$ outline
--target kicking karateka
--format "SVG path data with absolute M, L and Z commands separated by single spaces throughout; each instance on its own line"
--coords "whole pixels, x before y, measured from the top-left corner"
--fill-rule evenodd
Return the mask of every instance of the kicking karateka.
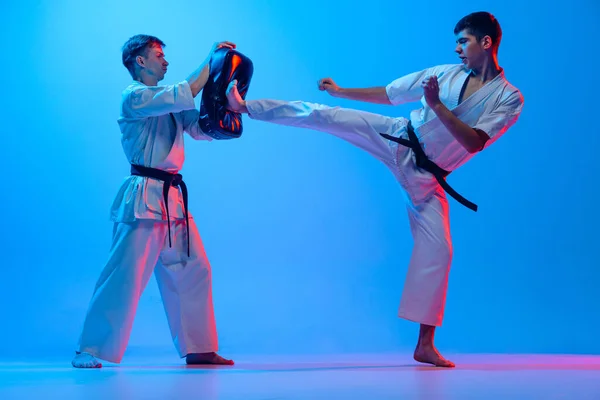
M 318 88 L 335 97 L 375 103 L 396 105 L 421 100 L 421 107 L 411 112 L 409 118 L 394 118 L 360 111 L 298 101 L 260 100 L 246 101 L 240 97 L 234 82 L 228 87 L 229 108 L 257 120 L 321 131 L 334 135 L 368 152 L 388 166 L 404 190 L 414 244 L 399 310 L 399 317 L 421 324 L 414 357 L 417 361 L 443 367 L 454 367 L 454 363 L 444 358 L 433 345 L 435 328 L 442 325 L 450 266 L 453 252 L 449 224 L 448 194 L 470 209 L 476 210 L 477 206 L 460 195 L 446 183 L 445 177 L 500 138 L 517 120 L 521 112 L 524 100 L 519 90 L 508 82 L 496 58 L 503 31 L 495 17 L 486 12 L 477 12 L 464 17 L 455 26 L 456 52 L 461 60 L 461 64 L 437 66 L 407 75 L 395 80 L 386 86 L 360 89 L 341 88 L 330 78 L 320 79 Z

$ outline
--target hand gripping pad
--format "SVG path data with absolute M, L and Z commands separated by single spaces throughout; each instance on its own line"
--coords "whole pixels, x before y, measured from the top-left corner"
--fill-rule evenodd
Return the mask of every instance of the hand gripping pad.
M 253 72 L 253 64 L 251 60 L 236 50 L 224 48 L 215 51 L 210 61 L 210 72 L 208 80 L 203 89 L 199 119 L 200 129 L 206 134 L 218 140 L 239 138 L 243 132 L 242 115 L 227 109 L 226 90 L 230 82 L 234 80 L 238 81 L 237 87 L 241 97 L 245 98 Z

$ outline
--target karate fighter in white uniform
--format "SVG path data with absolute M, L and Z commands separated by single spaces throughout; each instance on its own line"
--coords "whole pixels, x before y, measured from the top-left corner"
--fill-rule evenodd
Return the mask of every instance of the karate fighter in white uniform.
M 186 226 L 185 207 L 181 190 L 174 186 L 167 186 L 167 205 L 163 199 L 163 181 L 133 174 L 125 179 L 113 203 L 110 217 L 114 224 L 112 245 L 108 259 L 94 290 L 72 365 L 79 368 L 98 368 L 102 366 L 97 358 L 120 364 L 128 342 L 139 299 L 153 271 L 158 283 L 172 337 L 180 357 L 186 357 L 187 364 L 234 364 L 216 353 L 218 344 L 212 297 L 211 268 L 193 217 L 189 214 L 189 226 Z M 222 47 L 235 48 L 235 44 L 228 42 L 215 43 L 206 60 L 185 80 L 173 85 L 157 85 L 166 75 L 168 65 L 163 52 L 164 43 L 156 37 L 138 34 L 128 40 L 123 47 L 123 63 L 135 80 L 122 93 L 121 115 L 118 121 L 122 135 L 122 144 L 127 160 L 133 165 L 166 171 L 168 176 L 178 173 L 184 162 L 184 131 L 197 140 L 212 140 L 200 130 L 198 123 L 199 113 L 195 106 L 194 99 L 205 85 L 209 76 L 209 60 L 213 52 Z
M 420 323 L 419 337 L 414 354 L 414 360 L 442 367 L 454 367 L 454 363 L 444 358 L 433 345 L 435 328 L 442 325 L 449 272 L 453 253 L 449 224 L 448 200 L 445 192 L 432 173 L 418 167 L 414 151 L 390 138 L 383 138 L 380 133 L 408 140 L 407 130 L 412 126 L 427 157 L 445 171 L 454 171 L 477 153 L 492 144 L 516 122 L 523 105 L 523 98 L 519 90 L 509 83 L 497 61 L 497 54 L 502 34 L 497 20 L 486 11 L 468 15 L 459 21 L 454 30 L 457 45 L 455 50 L 463 63 L 455 65 L 441 65 L 404 76 L 383 87 L 356 89 L 341 88 L 330 78 L 319 80 L 318 87 L 335 97 L 392 105 L 421 101 L 421 108 L 410 113 L 410 118 L 393 118 L 360 111 L 298 101 L 288 102 L 273 100 L 244 101 L 239 95 L 234 82 L 228 87 L 229 109 L 248 114 L 251 118 L 278 124 L 312 129 L 332 134 L 365 150 L 387 165 L 404 189 L 414 245 L 399 310 L 399 317 Z

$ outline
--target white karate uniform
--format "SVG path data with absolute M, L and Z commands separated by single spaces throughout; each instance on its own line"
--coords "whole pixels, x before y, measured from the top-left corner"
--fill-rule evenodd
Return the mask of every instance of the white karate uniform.
M 182 195 L 178 187 L 171 187 L 168 198 L 170 215 L 172 247 L 169 247 L 167 219 L 163 195 L 163 181 L 137 176 L 129 176 L 124 180 L 111 209 L 111 219 L 114 223 L 113 238 L 108 260 L 97 283 L 84 323 L 77 351 L 87 352 L 101 359 L 117 363 L 121 361 L 128 342 L 139 299 L 153 271 L 158 283 L 173 341 L 181 357 L 189 353 L 216 352 L 218 345 L 212 298 L 211 268 L 193 217 L 189 215 L 190 257 L 187 256 L 187 233 Z M 123 91 L 120 117 L 118 121 L 122 134 L 122 145 L 129 163 L 179 173 L 184 161 L 184 131 L 197 140 L 211 140 L 198 127 L 198 113 L 188 81 L 184 81 L 175 85 L 147 86 L 139 82 L 133 83 Z
M 414 153 L 408 148 L 381 137 L 380 132 L 397 137 L 408 138 L 406 130 L 409 120 L 405 118 L 393 118 L 366 112 L 297 101 L 258 100 L 246 102 L 250 118 L 278 124 L 307 128 L 333 134 L 370 153 L 387 165 L 404 189 L 414 245 L 399 311 L 400 317 L 427 325 L 440 326 L 443 318 L 449 271 L 452 257 L 452 247 L 449 223 L 448 202 L 444 191 L 432 174 L 416 167 Z M 519 91 L 506 80 L 503 72 L 459 105 L 460 94 L 469 74 L 462 65 L 442 65 L 411 74 L 395 80 L 386 87 L 388 97 L 393 105 L 421 100 L 422 107 L 411 112 L 410 120 L 427 156 L 442 168 L 451 172 L 473 157 L 450 133 L 427 105 L 424 99 L 421 83 L 426 76 L 437 75 L 440 89 L 440 100 L 462 121 L 472 127 L 486 132 L 490 138 L 485 147 L 497 140 L 518 118 L 523 104 L 523 99 Z

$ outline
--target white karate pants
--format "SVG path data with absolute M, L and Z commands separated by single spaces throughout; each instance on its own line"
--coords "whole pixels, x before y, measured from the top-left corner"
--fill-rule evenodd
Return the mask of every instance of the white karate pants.
M 191 353 L 216 352 L 218 344 L 212 298 L 211 268 L 194 220 L 190 217 L 190 258 L 187 257 L 187 234 L 184 219 L 171 220 L 171 230 L 172 248 L 169 248 L 168 227 L 166 221 L 152 220 L 138 220 L 132 223 L 115 223 L 112 244 L 108 260 L 97 283 L 84 323 L 77 351 L 87 352 L 98 358 L 116 363 L 121 361 L 129 339 L 139 299 L 153 272 L 158 283 L 173 341 L 181 358 Z

